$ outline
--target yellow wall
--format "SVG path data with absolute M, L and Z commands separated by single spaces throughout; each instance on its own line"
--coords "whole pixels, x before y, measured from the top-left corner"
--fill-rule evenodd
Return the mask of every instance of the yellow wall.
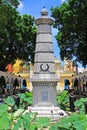
M 64 88 L 64 80 L 67 79 L 70 81 L 70 89 L 72 86 L 72 76 L 74 73 L 74 69 L 73 62 L 71 61 L 67 61 L 67 65 L 65 66 L 62 66 L 61 68 L 59 60 L 56 59 L 55 62 L 55 74 L 60 77 L 59 78 L 60 81 L 57 85 L 57 89 L 59 89 L 63 90 Z M 66 67 L 66 72 L 64 69 Z
M 60 85 L 61 89 L 64 89 L 64 80 L 67 79 L 70 81 L 70 89 L 72 85 L 72 73 L 61 73 L 60 76 Z
M 30 85 L 30 79 L 29 81 L 30 74 L 29 70 L 27 71 L 26 69 L 26 73 L 25 71 L 24 73 L 22 69 L 24 68 L 21 68 L 21 70 L 20 72 L 20 67 L 21 67 L 23 66 L 21 66 L 22 62 L 22 61 L 18 59 L 14 62 L 16 63 L 13 65 L 13 73 L 18 76 L 20 75 L 22 78 L 23 79 L 25 79 L 27 83 L 27 86 L 29 89 Z
M 65 72 L 64 73 L 64 69 L 62 73 L 61 69 L 60 62 L 58 59 L 55 59 L 55 71 L 56 77 L 57 75 L 60 80 L 61 81 L 57 84 L 59 85 L 56 87 L 62 90 L 64 89 L 64 79 L 68 79 L 69 80 L 71 84 L 70 85 L 71 88 L 72 84 L 72 76 L 74 72 L 73 70 L 75 69 L 72 68 Z M 34 72 L 34 68 L 32 64 L 30 64 L 30 71 L 22 72 L 21 73 L 19 72 L 20 66 L 20 64 L 23 62 L 21 60 L 17 59 L 15 64 L 13 66 L 13 73 L 15 73 L 15 75 L 20 75 L 21 77 L 27 81 L 27 86 L 29 89 L 31 84 L 30 81 L 30 73 L 33 73 Z M 70 67 L 69 64 L 70 66 L 70 61 L 69 60 L 68 68 L 70 68 Z M 61 67 L 64 68 L 64 67 L 65 66 Z

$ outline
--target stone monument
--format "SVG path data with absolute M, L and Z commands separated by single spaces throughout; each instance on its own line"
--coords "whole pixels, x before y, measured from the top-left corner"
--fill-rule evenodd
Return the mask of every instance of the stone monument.
M 37 112 L 43 116 L 47 116 L 48 113 L 49 117 L 53 111 L 55 107 L 56 110 L 56 88 L 57 82 L 60 80 L 56 77 L 55 72 L 55 60 L 52 41 L 52 36 L 51 27 L 53 23 L 53 21 L 52 19 L 48 17 L 48 10 L 47 12 L 46 8 L 43 8 L 41 12 L 41 17 L 37 19 L 36 18 L 36 22 L 38 29 L 37 29 L 36 46 L 35 52 L 34 69 L 34 73 L 32 77 L 31 76 L 31 80 L 33 87 L 33 102 L 32 111 L 36 111 Z

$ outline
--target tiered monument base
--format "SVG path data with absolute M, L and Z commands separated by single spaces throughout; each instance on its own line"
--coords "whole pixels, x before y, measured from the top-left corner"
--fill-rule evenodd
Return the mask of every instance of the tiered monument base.
M 28 111 L 35 112 L 37 112 L 37 117 L 47 117 L 51 119 L 51 121 L 55 121 L 59 119 L 60 118 L 65 117 L 63 116 L 67 116 L 67 114 L 62 110 L 58 107 L 49 107 L 51 106 L 47 107 L 41 106 L 43 107 L 39 106 L 41 107 L 28 107 Z

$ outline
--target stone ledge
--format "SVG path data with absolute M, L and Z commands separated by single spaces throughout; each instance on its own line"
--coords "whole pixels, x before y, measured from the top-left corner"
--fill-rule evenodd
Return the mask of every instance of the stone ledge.
M 29 111 L 34 112 L 38 113 L 37 114 L 37 117 L 48 117 L 52 119 L 50 120 L 56 120 L 63 117 L 67 116 L 66 112 L 65 114 L 65 111 L 62 110 L 58 107 L 28 107 L 28 111 L 31 112 Z

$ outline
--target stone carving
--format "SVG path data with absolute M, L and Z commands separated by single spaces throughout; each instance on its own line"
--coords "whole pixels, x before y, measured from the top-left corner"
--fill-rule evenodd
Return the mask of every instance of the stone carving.
M 49 65 L 47 64 L 41 64 L 40 67 L 41 71 L 43 71 L 44 72 L 49 70 Z

